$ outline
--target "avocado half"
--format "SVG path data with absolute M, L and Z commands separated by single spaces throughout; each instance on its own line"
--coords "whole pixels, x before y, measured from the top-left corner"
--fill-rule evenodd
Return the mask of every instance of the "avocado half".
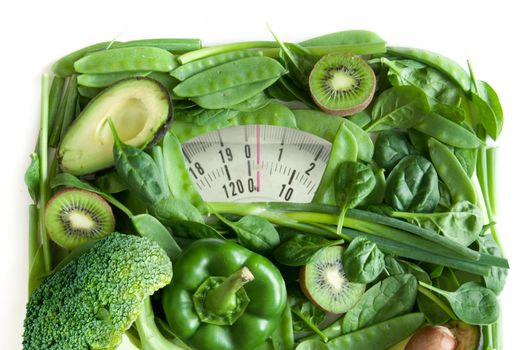
M 136 77 L 122 80 L 107 88 L 91 100 L 67 131 L 59 147 L 58 154 L 59 162 L 63 171 L 76 175 L 86 175 L 110 167 L 114 164 L 113 157 L 113 147 L 114 141 L 107 120 L 111 118 L 122 141 L 128 145 L 143 148 L 156 142 L 168 129 L 173 117 L 173 110 L 170 96 L 166 88 L 155 80 L 144 77 Z

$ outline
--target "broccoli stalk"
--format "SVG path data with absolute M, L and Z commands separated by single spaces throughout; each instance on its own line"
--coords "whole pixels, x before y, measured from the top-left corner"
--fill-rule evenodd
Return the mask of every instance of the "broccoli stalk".
M 171 342 L 164 337 L 158 329 L 154 319 L 154 314 L 151 303 L 150 298 L 147 297 L 143 302 L 142 310 L 141 311 L 135 322 L 136 329 L 139 334 L 141 343 L 141 350 L 186 350 Z

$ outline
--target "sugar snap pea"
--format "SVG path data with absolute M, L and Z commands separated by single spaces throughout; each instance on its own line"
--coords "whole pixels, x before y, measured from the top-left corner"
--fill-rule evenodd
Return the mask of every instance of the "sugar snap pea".
M 420 313 L 412 313 L 388 320 L 363 329 L 340 336 L 327 342 L 329 349 L 334 350 L 348 349 L 359 350 L 385 349 L 395 344 L 409 336 L 423 324 L 425 319 L 424 314 Z
M 63 57 L 54 63 L 52 67 L 52 70 L 55 75 L 59 77 L 66 77 L 75 74 L 74 63 L 81 58 L 90 53 L 96 52 L 102 50 L 108 49 L 119 42 L 108 41 L 94 44 L 83 48 L 73 52 Z
M 414 48 L 400 47 L 388 47 L 386 52 L 390 55 L 413 59 L 426 64 L 441 71 L 453 80 L 466 92 L 470 91 L 471 84 L 469 74 L 457 63 L 449 58 L 439 54 L 426 50 Z
M 385 41 L 380 36 L 373 32 L 365 30 L 345 30 L 347 31 L 342 31 L 331 33 L 306 40 L 298 44 L 304 47 L 316 47 L 334 45 L 354 45 L 365 44 L 374 45 L 372 44 L 381 45 L 385 45 Z
M 212 109 L 227 108 L 240 103 L 256 95 L 264 90 L 276 81 L 278 77 L 274 78 L 236 86 L 204 95 L 192 97 L 191 100 L 201 107 L 203 108 Z
M 459 202 L 465 200 L 475 204 L 476 202 L 476 195 L 475 190 L 470 179 L 453 153 L 444 145 L 438 141 L 432 138 L 430 138 L 428 142 L 430 157 L 440 177 L 448 188 L 454 202 Z
M 134 227 L 141 236 L 149 238 L 157 242 L 166 252 L 173 262 L 178 257 L 181 252 L 181 249 L 176 242 L 168 230 L 154 217 L 148 214 L 139 214 L 131 218 Z
M 475 135 L 460 125 L 436 113 L 432 112 L 425 116 L 421 122 L 414 126 L 415 129 L 425 134 L 436 138 L 442 142 L 455 147 L 466 148 L 476 148 L 482 146 L 483 142 Z
M 74 64 L 75 71 L 81 73 L 99 74 L 110 73 L 125 71 L 155 71 L 168 72 L 176 68 L 176 59 L 174 55 L 168 51 L 155 47 L 125 47 L 110 50 L 100 51 L 89 54 L 78 60 Z
M 262 56 L 262 52 L 255 50 L 239 50 L 230 52 L 222 53 L 184 64 L 178 67 L 170 73 L 172 76 L 180 80 L 185 80 L 191 76 L 216 66 L 236 60 L 247 57 Z
M 77 80 L 79 85 L 86 87 L 97 88 L 101 88 L 106 87 L 122 79 L 131 77 L 144 76 L 148 76 L 150 72 L 148 71 L 137 71 L 133 72 L 124 71 L 120 72 L 103 74 L 81 74 L 77 76 Z
M 225 90 L 239 86 L 273 79 L 275 80 L 285 73 L 285 68 L 276 60 L 266 57 L 246 57 L 217 66 L 197 74 L 185 80 L 174 88 L 174 93 L 179 96 L 186 97 L 202 96 Z
M 162 38 L 158 39 L 143 39 L 124 42 L 115 44 L 114 47 L 124 48 L 125 47 L 155 47 L 176 53 L 180 53 L 197 50 L 201 48 L 201 40 L 194 38 Z
M 91 99 L 98 95 L 102 90 L 102 88 L 98 88 L 82 86 L 78 86 L 77 88 L 79 96 L 85 97 Z

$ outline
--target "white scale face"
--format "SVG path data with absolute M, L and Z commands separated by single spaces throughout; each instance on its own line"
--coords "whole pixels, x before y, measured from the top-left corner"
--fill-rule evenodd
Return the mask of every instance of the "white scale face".
M 184 143 L 182 148 L 190 175 L 203 199 L 207 201 L 224 201 L 257 202 L 268 201 L 311 202 L 324 172 L 331 150 L 331 143 L 317 136 L 295 129 L 270 125 L 243 125 L 214 131 L 196 137 Z

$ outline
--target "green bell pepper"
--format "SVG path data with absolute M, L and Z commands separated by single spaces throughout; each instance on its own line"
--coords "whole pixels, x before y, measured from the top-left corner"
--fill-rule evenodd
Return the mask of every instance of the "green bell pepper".
M 278 269 L 267 259 L 233 242 L 216 239 L 203 239 L 195 242 L 185 249 L 173 264 L 174 274 L 173 281 L 163 290 L 162 304 L 170 328 L 179 338 L 194 349 L 203 350 L 239 350 L 252 349 L 264 343 L 276 327 L 285 308 L 287 297 L 285 283 Z

